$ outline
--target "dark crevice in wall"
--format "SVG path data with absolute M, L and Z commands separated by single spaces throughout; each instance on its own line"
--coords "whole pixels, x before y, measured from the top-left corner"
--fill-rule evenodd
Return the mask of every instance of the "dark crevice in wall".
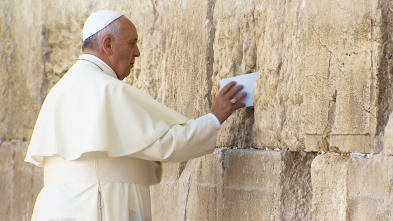
M 41 36 L 42 34 L 42 39 L 41 43 L 42 49 L 42 56 L 43 68 L 42 73 L 43 71 L 42 77 L 40 91 L 40 100 L 41 104 L 43 103 L 47 95 L 48 91 L 49 85 L 46 68 L 46 63 L 50 58 L 50 56 L 52 52 L 52 48 L 49 43 L 49 32 L 45 25 L 42 25 Z
M 374 39 L 377 34 L 376 32 L 382 31 L 382 40 L 378 44 L 380 48 L 373 48 L 373 50 L 377 50 L 380 54 L 372 53 L 376 56 L 382 59 L 372 59 L 372 69 L 375 65 L 378 67 L 375 74 L 376 81 L 376 85 L 372 85 L 378 90 L 377 98 L 376 102 L 378 107 L 377 120 L 377 128 L 376 135 L 382 135 L 387 124 L 389 119 L 390 114 L 393 112 L 393 47 L 393 26 L 391 25 L 393 22 L 393 12 L 389 6 L 390 2 L 388 1 L 379 1 L 379 7 L 382 13 L 381 20 L 381 24 L 376 24 L 376 21 L 371 21 L 371 38 Z M 375 61 L 379 62 L 381 63 L 375 63 Z
M 214 26 L 213 19 L 214 11 L 216 0 L 210 0 L 212 1 L 207 1 L 207 8 L 206 23 L 207 35 L 208 35 L 206 39 L 207 43 L 206 54 L 206 73 L 208 85 L 208 89 L 207 98 L 209 106 L 211 106 L 213 101 L 212 100 L 212 95 L 211 93 L 213 84 L 212 79 L 213 75 L 214 53 L 213 47 L 215 36 L 215 32 L 216 30 Z

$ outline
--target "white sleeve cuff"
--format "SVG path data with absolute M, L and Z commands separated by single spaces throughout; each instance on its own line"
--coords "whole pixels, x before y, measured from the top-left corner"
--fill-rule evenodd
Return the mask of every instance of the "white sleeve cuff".
M 217 117 L 213 114 L 212 113 L 208 113 L 207 115 L 212 117 L 212 120 L 213 118 L 215 123 L 216 129 L 217 130 L 219 130 L 221 128 L 221 124 Z

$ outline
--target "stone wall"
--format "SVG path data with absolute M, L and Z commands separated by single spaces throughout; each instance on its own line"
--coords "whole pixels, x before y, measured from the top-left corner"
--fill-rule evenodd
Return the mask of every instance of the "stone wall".
M 112 9 L 124 12 L 138 28 L 140 55 L 130 76 L 125 80 L 172 108 L 191 117 L 197 117 L 208 112 L 213 99 L 219 90 L 219 79 L 257 71 L 259 75 L 254 90 L 254 106 L 237 111 L 223 124 L 219 134 L 216 152 L 207 156 L 181 163 L 164 165 L 162 183 L 151 188 L 153 220 L 393 220 L 393 120 L 390 114 L 393 110 L 393 41 L 393 4 L 386 0 L 367 0 L 318 1 L 300 0 L 282 1 L 260 0 L 134 1 L 118 0 L 115 5 L 110 0 L 92 1 L 50 1 L 7 0 L 0 2 L 0 173 L 0 220 L 29 220 L 37 194 L 42 186 L 42 169 L 26 164 L 23 160 L 40 107 L 48 91 L 65 73 L 81 53 L 81 32 L 84 21 L 91 12 L 102 9 Z

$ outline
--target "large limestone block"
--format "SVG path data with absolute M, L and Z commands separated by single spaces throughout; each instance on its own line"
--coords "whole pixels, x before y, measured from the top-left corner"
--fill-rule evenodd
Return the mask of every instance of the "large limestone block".
M 255 221 L 260 220 L 280 220 L 278 215 L 280 211 L 275 210 L 275 200 L 274 195 L 270 192 L 266 192 L 262 190 L 250 189 L 246 189 L 229 187 L 226 188 L 224 193 L 225 197 L 222 219 L 218 220 L 232 221 L 245 220 L 251 220 Z
M 212 54 L 211 47 L 213 40 L 211 29 L 212 18 L 211 1 L 204 0 L 192 1 L 184 1 L 178 0 L 168 3 L 168 8 L 161 9 L 162 19 L 165 37 L 164 42 L 161 47 L 164 47 L 166 51 L 162 58 L 162 62 L 158 65 L 159 71 L 158 76 L 160 80 L 160 85 L 158 93 L 159 100 L 186 115 L 195 118 L 210 111 L 211 97 L 211 80 Z
M 207 184 L 198 184 L 192 188 L 189 199 L 188 198 L 187 211 L 186 216 L 184 220 L 196 221 L 205 220 L 218 220 L 217 207 L 214 206 L 218 200 L 217 198 L 218 196 L 217 191 L 217 185 Z
M 258 148 L 262 148 L 267 147 L 273 149 L 279 148 L 285 150 L 301 150 L 305 148 L 304 139 L 304 126 L 305 122 L 303 114 L 304 109 L 303 105 L 304 99 L 304 57 L 306 44 L 305 37 L 304 21 L 306 16 L 305 14 L 304 1 L 300 0 L 290 1 L 267 1 L 257 0 L 255 3 L 255 11 L 253 15 L 255 19 L 255 33 L 257 56 L 257 71 L 259 71 L 259 76 L 254 92 L 255 114 L 254 136 Z
M 222 153 L 216 153 L 182 163 L 173 163 L 163 164 L 163 172 L 161 184 L 151 186 L 152 212 L 153 220 L 207 220 L 211 219 L 216 220 L 218 212 L 217 203 L 220 199 L 218 191 L 221 175 L 222 177 L 222 167 L 216 167 L 223 162 L 220 162 Z
M 2 175 L 0 181 L 0 198 L 2 202 L 0 206 L 0 220 L 30 220 L 36 198 L 43 185 L 43 173 L 42 169 L 26 163 L 25 164 L 24 159 L 28 143 L 20 141 L 9 141 L 1 142 L 0 140 L 0 154 L 1 162 L 0 171 Z
M 235 76 L 257 71 L 256 61 L 257 57 L 255 30 L 257 28 L 255 24 L 254 11 L 255 4 L 254 1 L 219 0 L 215 1 L 213 18 L 214 36 L 213 50 L 209 56 L 214 56 L 213 73 L 212 77 L 213 81 L 212 96 L 215 97 L 219 90 L 219 80 L 221 79 Z M 250 107 L 236 111 L 223 125 L 219 133 L 217 145 L 227 147 L 246 147 L 255 146 L 252 132 L 254 123 L 254 107 Z
M 193 220 L 197 221 L 202 220 L 220 220 L 221 208 L 215 205 L 220 205 L 222 201 L 222 180 L 223 168 L 216 165 L 222 165 L 222 158 L 224 153 L 216 152 L 201 158 L 196 159 L 190 171 L 185 170 L 184 174 L 191 173 L 187 176 L 193 177 L 190 181 L 190 188 L 187 194 L 188 199 L 185 208 L 185 220 Z
M 346 220 L 347 198 L 347 187 L 346 189 L 347 173 L 349 160 L 339 156 L 327 155 L 323 155 L 315 158 L 311 165 L 312 189 L 313 192 L 312 197 L 312 219 L 315 220 Z
M 185 206 L 187 203 L 187 194 L 189 190 L 189 180 L 183 180 L 178 182 L 163 182 L 159 185 L 151 186 L 151 190 L 152 216 L 153 220 L 164 220 L 168 221 L 173 220 L 184 220 L 185 214 Z M 158 195 L 160 197 L 154 197 Z
M 390 61 L 384 55 L 391 46 L 391 40 L 385 35 L 392 31 L 385 28 L 392 16 L 388 9 L 388 1 L 353 1 L 347 0 L 338 2 L 332 1 L 317 2 L 313 1 L 305 1 L 306 14 L 307 14 L 306 35 L 307 48 L 305 58 L 305 92 L 304 99 L 305 121 L 305 143 L 308 151 L 319 151 L 351 152 L 372 153 L 382 151 L 381 138 L 381 133 L 387 122 L 387 116 L 392 110 L 390 98 L 389 80 L 388 73 Z
M 391 190 L 393 183 L 393 158 L 381 155 L 365 156 L 350 156 L 341 155 L 325 154 L 317 157 L 313 162 L 311 168 L 313 196 L 312 197 L 312 216 L 313 220 L 387 220 L 392 217 L 393 205 L 393 198 Z
M 259 220 L 278 219 L 280 215 L 281 209 L 279 204 L 281 195 L 280 182 L 280 175 L 283 165 L 280 152 L 266 152 L 266 153 L 239 151 L 228 151 L 225 155 L 224 161 L 225 169 L 223 179 L 224 184 L 223 189 L 223 211 L 222 220 Z M 252 202 L 253 206 L 246 202 Z
M 46 92 L 46 86 L 44 70 L 42 63 L 42 52 L 41 48 L 42 44 L 41 22 L 41 2 L 21 1 L 2 1 L 0 4 L 0 37 L 1 35 L 0 47 L 0 138 L 5 139 L 29 139 L 40 107 Z
M 393 219 L 393 194 L 392 190 L 393 186 L 393 157 L 379 156 L 372 156 L 368 158 L 352 158 L 348 173 L 348 197 L 349 201 L 348 206 L 348 216 L 350 220 L 389 220 Z
M 167 173 L 179 174 L 179 169 L 175 167 L 163 167 L 163 179 L 160 184 L 152 187 L 152 203 L 153 219 L 162 220 L 282 220 L 309 220 L 311 207 L 311 163 L 315 155 L 310 153 L 263 151 L 217 149 L 214 153 L 188 162 L 182 170 L 178 179 L 173 180 L 173 176 L 164 175 Z M 164 178 L 169 176 L 169 180 Z
M 224 199 L 223 204 L 224 220 L 309 220 L 311 207 L 311 175 L 310 171 L 311 163 L 315 156 L 314 154 L 299 152 L 256 151 L 229 151 L 225 154 L 224 163 L 225 167 L 223 180 L 224 184 Z M 246 202 L 255 202 L 252 205 Z

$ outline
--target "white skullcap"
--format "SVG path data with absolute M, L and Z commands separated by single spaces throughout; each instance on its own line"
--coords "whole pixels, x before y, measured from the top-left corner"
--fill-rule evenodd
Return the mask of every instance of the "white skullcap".
M 103 11 L 98 11 L 91 14 L 87 19 L 84 25 L 83 30 L 83 41 L 95 34 L 103 29 L 111 23 L 123 15 L 124 14 L 115 11 L 109 10 L 101 10 Z

